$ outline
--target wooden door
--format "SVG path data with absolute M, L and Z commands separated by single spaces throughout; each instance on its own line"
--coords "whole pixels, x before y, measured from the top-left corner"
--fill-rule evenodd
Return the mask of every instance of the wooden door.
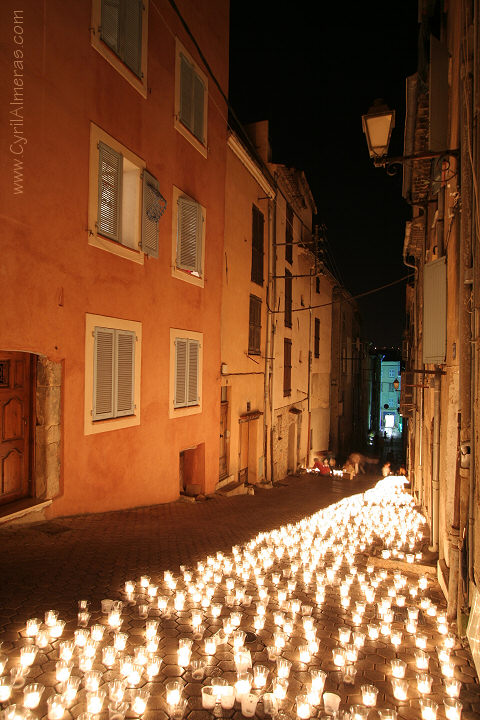
M 220 439 L 219 462 L 219 478 L 221 479 L 225 478 L 228 474 L 227 447 L 227 428 L 228 406 L 228 402 L 221 402 L 220 427 Z
M 16 353 L 0 352 L 0 451 L 1 471 L 0 478 L 0 505 L 28 495 L 29 491 L 31 419 L 32 414 L 31 405 L 32 400 L 31 379 L 31 359 L 28 353 Z

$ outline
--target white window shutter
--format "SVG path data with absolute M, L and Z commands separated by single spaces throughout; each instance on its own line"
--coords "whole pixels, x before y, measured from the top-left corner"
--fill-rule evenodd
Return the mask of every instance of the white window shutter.
M 159 246 L 158 235 L 158 229 L 159 219 L 161 215 L 159 185 L 158 180 L 151 175 L 148 171 L 144 170 L 143 175 L 142 224 L 142 235 L 141 246 L 144 253 L 154 258 L 158 258 L 158 250 Z
M 113 329 L 96 327 L 94 331 L 94 367 L 93 390 L 93 411 L 92 416 L 94 421 L 110 418 L 114 417 L 114 363 L 115 341 Z
M 122 155 L 100 141 L 99 147 L 98 212 L 97 230 L 100 234 L 120 243 L 121 231 L 121 200 L 122 178 L 123 159 Z
M 196 272 L 201 273 L 201 258 L 202 216 L 201 206 L 196 202 L 181 196 L 178 201 L 177 236 L 177 267 L 183 269 Z
M 117 417 L 134 414 L 134 382 L 135 348 L 136 337 L 134 331 L 120 330 L 115 330 L 115 367 L 116 371 L 114 416 Z
M 187 339 L 177 338 L 175 340 L 175 388 L 174 407 L 182 407 L 186 405 L 187 399 L 187 347 L 188 343 Z
M 142 31 L 142 0 L 122 0 L 123 12 L 120 41 L 120 55 L 122 60 L 132 71 L 136 76 L 141 77 Z
M 187 405 L 197 405 L 199 402 L 198 392 L 199 352 L 199 342 L 194 340 L 188 340 L 188 378 L 187 401 Z
M 120 17 L 120 0 L 101 0 L 101 25 L 100 29 L 101 33 L 101 38 L 117 55 L 119 51 Z
M 181 53 L 180 58 L 180 120 L 192 133 L 194 130 L 193 116 L 194 110 L 193 102 L 194 88 L 194 71 L 191 65 Z
M 203 145 L 205 141 L 204 124 L 204 100 L 205 88 L 203 82 L 197 74 L 194 74 L 193 91 L 193 108 L 194 112 L 193 123 L 193 133 Z

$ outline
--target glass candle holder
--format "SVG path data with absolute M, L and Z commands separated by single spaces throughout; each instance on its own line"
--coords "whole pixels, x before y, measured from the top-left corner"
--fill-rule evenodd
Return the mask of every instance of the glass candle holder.
M 262 665 L 255 665 L 253 668 L 253 686 L 257 689 L 263 689 L 266 685 L 267 679 L 269 671 L 268 668 Z
M 460 694 L 461 686 L 461 682 L 452 677 L 450 678 L 444 678 L 445 690 L 446 694 L 450 697 L 454 698 L 458 698 Z
M 118 703 L 122 702 L 124 698 L 127 685 L 126 680 L 113 680 L 108 683 L 108 694 L 110 702 Z
M 42 695 L 46 688 L 42 685 L 37 683 L 33 683 L 25 686 L 23 693 L 24 698 L 23 703 L 24 707 L 28 709 L 35 709 L 39 705 Z
M 420 703 L 421 715 L 422 720 L 436 720 L 437 714 L 438 705 L 434 701 L 429 698 L 421 698 L 419 702 Z
M 100 685 L 102 678 L 102 673 L 100 672 L 91 670 L 91 671 L 84 673 L 84 677 L 83 680 L 85 688 L 88 692 L 93 692 L 97 691 Z
M 32 618 L 27 620 L 26 627 L 26 637 L 33 637 L 37 635 L 40 629 L 41 624 L 41 620 L 37 618 Z
M 168 706 L 171 707 L 177 705 L 180 701 L 182 697 L 183 689 L 183 684 L 178 681 L 174 681 L 166 684 L 165 688 L 166 690 L 166 701 Z
M 341 668 L 345 666 L 346 662 L 346 652 L 344 648 L 337 647 L 332 650 L 333 657 L 333 661 L 335 666 Z
M 140 716 L 144 713 L 147 705 L 150 694 L 147 690 L 141 689 L 136 689 L 132 694 L 131 710 L 137 715 Z
M 354 665 L 348 665 L 343 668 L 342 675 L 342 679 L 343 683 L 348 684 L 354 684 L 356 678 L 357 670 Z
M 407 680 L 399 678 L 392 678 L 391 683 L 392 681 L 392 686 L 393 694 L 395 699 L 401 701 L 406 701 L 408 693 L 408 684 Z
M 429 655 L 424 651 L 420 649 L 415 649 L 414 653 L 416 664 L 417 669 L 422 670 L 428 670 L 429 662 Z
M 60 720 L 63 718 L 65 711 L 65 705 L 64 700 L 62 696 L 58 694 L 54 694 L 47 699 L 47 714 L 48 720 Z
M 405 677 L 406 668 L 408 664 L 400 659 L 393 659 L 391 662 L 391 672 L 393 677 L 396 678 L 401 679 Z
M 296 709 L 297 717 L 301 720 L 307 720 L 311 717 L 312 708 L 307 694 L 303 694 L 296 696 Z
M 345 626 L 341 626 L 338 631 L 339 635 L 339 641 L 343 644 L 349 643 L 351 634 L 351 629 Z
M 433 681 L 433 677 L 425 673 L 417 674 L 417 688 L 419 692 L 423 695 L 431 693 L 431 690 Z
M 367 720 L 369 712 L 369 708 L 365 706 L 361 705 L 351 705 L 350 710 L 351 720 Z
M 325 713 L 329 715 L 332 715 L 337 712 L 340 704 L 340 700 L 341 700 L 340 696 L 334 693 L 323 693 L 323 701 Z
M 11 682 L 9 677 L 0 677 L 0 703 L 4 703 L 8 701 L 12 693 L 13 683 Z
M 60 691 L 65 700 L 66 707 L 70 707 L 74 702 L 78 692 L 80 686 L 81 678 L 77 676 L 73 676 L 71 675 L 66 682 L 61 685 L 61 689 Z
M 282 678 L 287 679 L 289 676 L 292 664 L 289 660 L 282 658 L 276 658 L 277 678 Z
M 371 685 L 361 685 L 362 700 L 363 704 L 368 707 L 375 707 L 377 700 L 378 690 L 375 686 Z
M 368 624 L 367 626 L 367 630 L 368 636 L 370 640 L 377 640 L 379 636 L 379 627 L 375 624 Z
M 288 686 L 288 679 L 284 678 L 277 677 L 272 683 L 272 687 L 273 693 L 277 701 L 281 701 L 285 699 L 287 694 Z
M 463 706 L 461 702 L 454 698 L 450 697 L 443 700 L 444 703 L 445 713 L 447 720 L 460 720 Z

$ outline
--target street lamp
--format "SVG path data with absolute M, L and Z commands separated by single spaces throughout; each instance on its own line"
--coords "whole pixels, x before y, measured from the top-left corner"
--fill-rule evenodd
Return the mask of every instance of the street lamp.
M 395 125 L 395 111 L 389 109 L 382 99 L 376 99 L 366 115 L 362 115 L 362 125 L 366 138 L 370 156 L 373 160 L 375 167 L 384 167 L 389 174 L 394 174 L 397 166 L 401 166 L 408 161 L 429 160 L 440 158 L 447 160 L 452 156 L 457 157 L 460 152 L 456 149 L 448 149 L 440 151 L 426 151 L 403 156 L 387 157 L 388 149 L 392 130 Z
M 393 385 L 396 392 L 397 390 L 398 392 L 400 383 L 399 382 L 398 378 L 397 376 L 393 382 Z

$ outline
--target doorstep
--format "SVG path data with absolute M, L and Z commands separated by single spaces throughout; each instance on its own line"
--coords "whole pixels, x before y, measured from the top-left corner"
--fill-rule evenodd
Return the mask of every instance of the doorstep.
M 0 509 L 0 524 L 24 522 L 38 522 L 46 520 L 42 511 L 47 507 L 52 504 L 52 500 L 40 500 L 36 498 L 28 498 L 11 503 Z M 29 517 L 27 520 L 26 516 L 35 514 L 40 513 L 38 518 Z

